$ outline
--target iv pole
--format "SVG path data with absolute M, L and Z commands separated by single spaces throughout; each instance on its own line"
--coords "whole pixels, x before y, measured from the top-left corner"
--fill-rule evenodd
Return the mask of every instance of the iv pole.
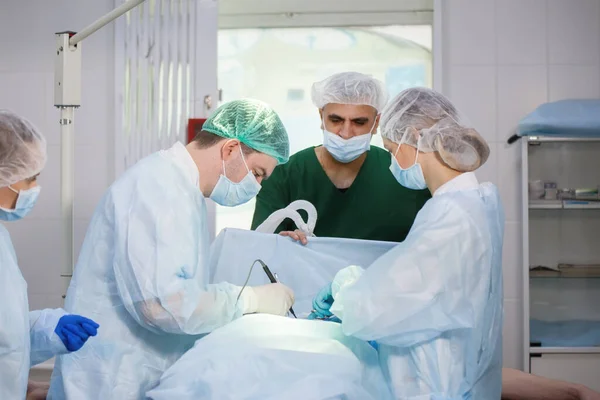
M 75 146 L 74 137 L 74 110 L 80 106 L 81 100 L 81 41 L 106 25 L 145 1 L 146 0 L 128 0 L 78 33 L 68 31 L 56 33 L 55 81 L 54 90 L 54 104 L 60 111 L 61 141 L 61 213 L 63 238 L 65 243 L 64 250 L 64 263 L 61 270 L 61 276 L 66 280 L 65 292 L 74 269 L 74 150 Z M 63 293 L 63 298 L 67 297 Z

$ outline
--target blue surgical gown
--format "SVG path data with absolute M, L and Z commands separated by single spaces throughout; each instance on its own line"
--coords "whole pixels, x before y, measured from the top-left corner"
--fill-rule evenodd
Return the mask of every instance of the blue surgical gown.
M 171 148 L 146 157 L 124 173 L 107 191 L 92 217 L 67 295 L 65 308 L 70 312 L 88 316 L 102 326 L 97 337 L 77 352 L 59 357 L 51 380 L 50 399 L 143 399 L 145 392 L 155 386 L 163 372 L 193 345 L 199 334 L 205 334 L 241 316 L 243 305 L 236 302 L 241 288 L 227 283 L 210 285 L 207 268 L 209 240 L 205 199 L 200 191 L 198 169 L 183 144 L 177 143 Z
M 341 270 L 333 281 L 334 301 L 331 311 L 342 319 L 343 333 L 379 344 L 380 363 L 397 399 L 458 399 L 497 400 L 501 395 L 503 300 L 502 273 L 502 251 L 504 224 L 504 216 L 497 188 L 489 183 L 479 184 L 473 173 L 465 173 L 440 187 L 419 213 L 409 234 L 405 240 L 376 261 L 353 280 L 347 278 L 357 269 Z
M 0 399 L 25 399 L 30 367 L 50 359 L 55 355 L 68 352 L 54 331 L 59 320 L 66 312 L 61 309 L 35 311 L 29 312 L 27 285 L 17 264 L 17 259 L 10 236 L 6 228 L 0 224 L 0 305 L 1 309 L 0 314 Z

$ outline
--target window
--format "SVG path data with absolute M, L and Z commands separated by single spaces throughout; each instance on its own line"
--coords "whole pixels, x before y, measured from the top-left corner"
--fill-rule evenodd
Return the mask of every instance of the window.
M 417 86 L 432 87 L 432 29 L 430 25 L 396 26 L 332 28 L 275 28 L 253 29 L 223 29 L 219 31 L 218 56 L 218 80 L 223 102 L 246 97 L 256 98 L 271 104 L 281 117 L 289 133 L 292 154 L 307 147 L 322 144 L 322 137 L 318 112 L 311 102 L 311 84 L 337 72 L 356 71 L 371 75 L 383 81 L 392 96 L 407 88 Z M 216 206 L 216 230 L 217 234 L 225 227 L 250 229 L 255 200 L 244 205 L 232 208 Z M 383 145 L 380 136 L 376 135 L 372 144 Z

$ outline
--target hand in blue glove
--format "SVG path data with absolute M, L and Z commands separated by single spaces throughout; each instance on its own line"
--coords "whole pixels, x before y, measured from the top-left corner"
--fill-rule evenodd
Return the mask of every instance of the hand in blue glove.
M 316 312 L 312 312 L 308 315 L 307 319 L 310 320 L 323 320 L 321 321 L 340 323 L 342 322 L 339 318 L 333 315 L 326 317 L 321 316 L 317 313 Z
M 332 315 L 331 317 L 325 318 L 319 317 L 315 312 L 311 312 L 308 316 L 307 319 L 310 320 L 317 320 L 317 319 L 325 322 L 329 322 L 340 323 L 341 325 L 342 321 L 337 317 Z
M 315 318 L 326 318 L 334 315 L 329 311 L 334 301 L 332 294 L 331 283 L 330 283 L 323 288 L 322 288 L 313 300 L 313 310 L 312 314 L 315 314 Z
M 87 318 L 74 314 L 72 315 L 65 315 L 61 317 L 55 329 L 55 332 L 59 337 L 67 349 L 71 352 L 79 350 L 84 344 L 90 336 L 96 336 L 99 325 L 95 322 Z

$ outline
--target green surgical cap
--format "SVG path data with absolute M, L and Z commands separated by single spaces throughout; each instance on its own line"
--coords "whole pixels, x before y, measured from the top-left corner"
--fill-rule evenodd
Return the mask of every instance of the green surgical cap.
M 280 165 L 287 162 L 289 158 L 289 139 L 285 127 L 276 112 L 265 103 L 252 99 L 230 101 L 218 108 L 207 120 L 204 124 L 202 130 L 209 132 L 227 139 L 235 139 L 255 150 L 275 158 Z

